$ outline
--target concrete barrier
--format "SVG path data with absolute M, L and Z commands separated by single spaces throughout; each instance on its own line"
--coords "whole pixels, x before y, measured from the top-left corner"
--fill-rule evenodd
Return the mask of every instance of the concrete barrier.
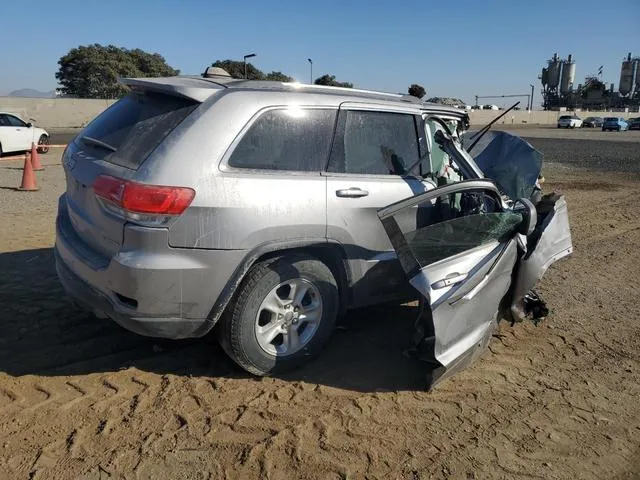
M 42 128 L 55 130 L 79 128 L 86 125 L 101 112 L 117 100 L 59 98 L 51 99 L 12 97 L 0 97 L 0 111 L 11 112 L 16 114 L 27 121 L 31 121 Z
M 26 120 L 33 119 L 35 124 L 43 128 L 55 130 L 74 129 L 82 127 L 117 100 L 83 99 L 75 99 L 65 98 L 47 99 L 12 97 L 0 97 L 0 111 L 14 112 Z M 570 112 L 544 111 L 520 111 L 510 112 L 498 121 L 496 125 L 511 125 L 515 126 L 538 125 L 555 125 L 559 116 L 572 113 Z M 469 111 L 473 127 L 480 126 L 489 122 L 499 115 L 501 111 L 482 110 L 478 111 Z M 579 117 L 584 119 L 589 116 L 619 116 L 624 118 L 639 117 L 640 113 L 602 112 L 575 112 Z

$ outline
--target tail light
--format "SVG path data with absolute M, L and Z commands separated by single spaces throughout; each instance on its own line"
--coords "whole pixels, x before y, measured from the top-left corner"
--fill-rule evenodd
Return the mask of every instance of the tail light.
M 195 192 L 192 188 L 170 186 L 148 185 L 101 174 L 95 181 L 92 187 L 95 194 L 102 202 L 105 207 L 111 211 L 129 219 L 143 223 L 163 224 L 171 217 L 182 214 L 189 206 L 195 196 Z

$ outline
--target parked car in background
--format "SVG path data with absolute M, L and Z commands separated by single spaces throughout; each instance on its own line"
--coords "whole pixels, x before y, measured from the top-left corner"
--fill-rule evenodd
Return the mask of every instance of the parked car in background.
M 627 121 L 620 117 L 605 117 L 602 127 L 602 131 L 621 131 L 628 130 L 629 126 Z
M 628 129 L 631 130 L 640 130 L 640 117 L 635 117 L 637 118 L 632 118 L 628 120 Z
M 578 116 L 574 115 L 563 115 L 558 118 L 557 128 L 580 128 L 583 122 Z
M 604 121 L 602 117 L 587 117 L 583 122 L 582 126 L 586 128 L 598 128 L 602 127 L 603 121 Z
M 68 146 L 62 158 L 67 190 L 59 199 L 55 249 L 56 269 L 64 289 L 84 307 L 139 334 L 176 339 L 203 336 L 219 323 L 219 342 L 230 357 L 243 368 L 257 376 L 280 372 L 301 365 L 317 355 L 332 333 L 338 315 L 356 307 L 420 298 L 428 328 L 419 329 L 438 381 L 463 367 L 483 351 L 503 313 L 523 321 L 531 300 L 528 296 L 549 265 L 572 251 L 565 198 L 554 193 L 532 202 L 542 160 L 534 152 L 523 161 L 521 152 L 533 149 L 524 141 L 477 144 L 478 162 L 464 149 L 459 134 L 469 127 L 465 110 L 411 100 L 404 96 L 322 86 L 228 79 L 171 77 L 121 80 L 133 90 L 97 117 Z M 484 152 L 493 170 L 480 170 Z
M 0 112 L 0 156 L 4 153 L 30 150 L 33 142 L 38 145 L 38 151 L 42 153 L 48 153 L 49 135 L 44 129 L 36 127 L 31 123 L 25 121 L 15 114 L 7 112 Z

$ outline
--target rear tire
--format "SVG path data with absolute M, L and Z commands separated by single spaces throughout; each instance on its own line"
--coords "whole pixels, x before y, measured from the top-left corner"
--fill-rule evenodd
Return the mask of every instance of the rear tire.
M 334 328 L 339 308 L 339 296 L 337 283 L 330 269 L 317 258 L 304 254 L 291 254 L 269 261 L 258 263 L 250 269 L 221 320 L 219 339 L 224 350 L 237 364 L 250 373 L 261 376 L 285 372 L 304 365 L 317 355 L 329 338 Z

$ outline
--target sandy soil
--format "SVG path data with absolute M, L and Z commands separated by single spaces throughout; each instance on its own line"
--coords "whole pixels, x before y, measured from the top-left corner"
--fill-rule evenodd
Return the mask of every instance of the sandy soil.
M 138 336 L 73 308 L 63 295 L 54 273 L 52 253 L 55 198 L 64 185 L 57 155 L 46 155 L 46 170 L 38 173 L 39 193 L 13 192 L 20 180 L 19 162 L 0 161 L 0 200 L 3 206 L 0 253 L 0 478 L 204 478 L 475 478 L 640 479 L 640 309 L 636 295 L 640 288 L 639 144 L 635 145 L 636 173 L 598 172 L 557 163 L 555 158 L 575 149 L 561 140 L 547 141 L 551 162 L 545 167 L 546 187 L 564 191 L 569 205 L 575 254 L 551 267 L 539 288 L 551 310 L 548 320 L 537 327 L 530 324 L 502 325 L 486 353 L 477 363 L 430 393 L 424 392 L 424 366 L 401 355 L 410 338 L 416 308 L 412 306 L 385 307 L 351 313 L 335 333 L 321 358 L 306 368 L 278 378 L 255 379 L 241 372 L 227 360 L 212 338 L 183 342 L 159 341 Z M 615 160 L 617 144 L 602 149 Z M 585 155 L 594 149 L 581 144 Z

